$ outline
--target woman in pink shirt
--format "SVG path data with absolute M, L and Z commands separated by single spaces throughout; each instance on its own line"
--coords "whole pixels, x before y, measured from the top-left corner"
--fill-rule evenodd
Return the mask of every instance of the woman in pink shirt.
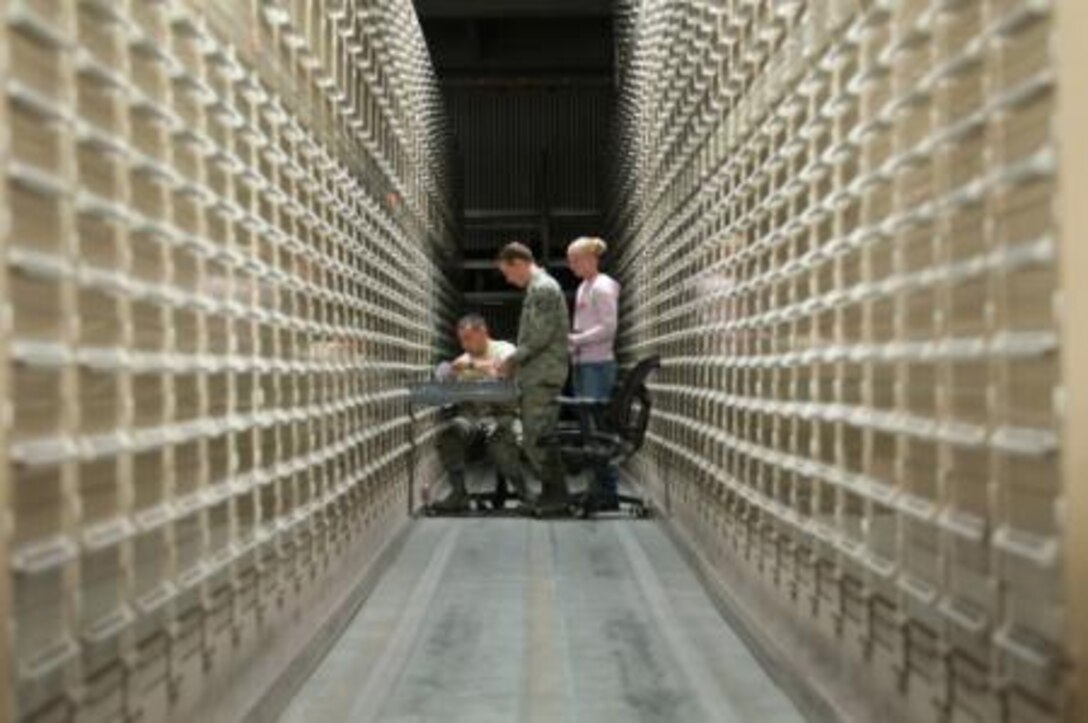
M 617 367 L 614 350 L 618 321 L 618 305 L 620 286 L 614 279 L 599 271 L 600 259 L 607 249 L 606 243 L 599 238 L 583 237 L 575 240 L 567 248 L 568 263 L 573 273 L 582 281 L 576 293 L 573 330 L 569 338 L 574 371 L 573 382 L 576 395 L 600 399 L 610 399 L 616 381 Z M 598 480 L 600 491 L 607 498 L 617 494 L 618 471 L 610 467 Z

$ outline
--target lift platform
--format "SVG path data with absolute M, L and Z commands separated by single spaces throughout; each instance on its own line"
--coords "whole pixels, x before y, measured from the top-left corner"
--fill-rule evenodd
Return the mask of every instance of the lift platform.
M 561 425 L 554 433 L 540 441 L 558 447 L 567 473 L 576 480 L 599 472 L 609 466 L 624 461 L 640 449 L 645 436 L 651 409 L 651 400 L 646 386 L 647 378 L 661 366 L 657 356 L 640 360 L 627 375 L 611 400 L 559 397 L 560 406 L 572 413 L 575 421 Z M 416 408 L 427 406 L 452 409 L 461 404 L 516 404 L 519 391 L 515 382 L 503 380 L 460 382 L 430 381 L 413 385 L 409 390 L 410 413 L 413 421 Z M 576 484 L 570 499 L 569 515 L 582 518 L 607 515 L 649 517 L 652 510 L 641 496 L 625 491 L 607 499 L 598 494 L 592 481 L 583 486 Z M 428 516 L 496 516 L 518 514 L 524 509 L 501 474 L 495 473 L 495 485 L 490 490 L 470 489 L 468 510 L 456 513 L 438 512 L 432 504 L 432 489 L 423 489 L 423 513 Z

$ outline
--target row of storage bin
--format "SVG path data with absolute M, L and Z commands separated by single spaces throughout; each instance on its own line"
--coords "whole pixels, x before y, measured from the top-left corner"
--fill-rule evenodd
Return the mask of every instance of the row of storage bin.
M 129 665 L 136 649 L 158 634 L 168 634 L 186 613 L 176 598 L 186 591 L 209 592 L 215 575 L 249 565 L 255 555 L 307 544 L 313 565 L 330 565 L 332 547 L 341 536 L 358 534 L 366 526 L 403 513 L 407 505 L 404 486 L 411 465 L 419 464 L 407 442 L 407 422 L 398 418 L 360 433 L 325 434 L 329 444 L 322 446 L 317 432 L 302 425 L 271 427 L 159 446 L 137 453 L 77 460 L 66 464 L 19 465 L 13 474 L 15 527 L 10 566 L 13 577 L 15 648 L 21 707 L 28 718 L 46 714 L 61 701 L 79 706 L 86 693 L 85 687 L 108 665 Z M 286 570 L 274 560 L 260 571 L 261 576 L 283 577 Z M 296 572 L 313 580 L 314 570 L 300 569 Z M 309 445 L 314 451 L 291 456 L 293 447 L 303 451 Z M 139 709 L 137 696 L 125 704 Z M 113 652 L 103 658 L 103 645 Z
M 1053 17 L 1047 0 L 773 2 L 766 0 L 679 3 L 645 0 L 624 3 L 622 84 L 609 224 L 621 250 L 615 266 L 624 283 L 620 347 L 631 358 L 662 354 L 648 453 L 636 465 L 708 551 L 732 555 L 796 603 L 796 615 L 827 619 L 827 631 L 865 667 L 878 655 L 901 698 L 894 704 L 922 720 L 1060 720 L 1065 620 L 1062 592 L 1061 348 L 1054 199 L 1057 165 L 1053 129 L 1055 63 L 1048 50 Z
M 5 133 L 3 215 L 9 221 L 2 285 L 13 324 L 7 351 L 6 516 L 10 543 L 5 569 L 13 591 L 13 691 L 0 696 L 18 720 L 185 719 L 215 697 L 216 681 L 244 678 L 254 656 L 231 652 L 291 636 L 284 621 L 320 606 L 338 564 L 365 565 L 408 512 L 409 478 L 427 482 L 438 473 L 430 443 L 437 418 L 427 413 L 410 420 L 404 386 L 427 375 L 436 356 L 444 355 L 458 295 L 447 276 L 454 250 L 444 119 L 433 73 L 411 4 L 400 0 L 11 0 L 0 17 Z M 288 660 L 265 660 L 258 667 L 271 672 Z

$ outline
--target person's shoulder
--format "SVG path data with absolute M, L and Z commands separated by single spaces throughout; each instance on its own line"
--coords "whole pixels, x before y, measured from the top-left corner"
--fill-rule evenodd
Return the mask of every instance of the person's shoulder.
M 607 274 L 601 273 L 600 278 L 602 282 L 602 287 L 606 290 L 612 292 L 616 292 L 620 290 L 621 284 L 615 279 Z
M 503 340 L 492 340 L 490 349 L 491 355 L 500 358 L 507 356 L 516 352 L 517 347 L 511 342 Z
M 562 293 L 561 287 L 558 281 L 547 272 L 542 270 L 534 279 L 535 283 L 533 289 L 543 293 L 551 294 L 556 293 Z

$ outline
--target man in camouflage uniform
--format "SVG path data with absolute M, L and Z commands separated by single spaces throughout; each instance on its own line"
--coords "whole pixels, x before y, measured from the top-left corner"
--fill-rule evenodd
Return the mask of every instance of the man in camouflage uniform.
M 516 287 L 526 289 L 519 324 L 516 353 L 499 365 L 499 373 L 504 376 L 515 375 L 520 389 L 520 413 L 523 430 L 523 449 L 534 472 L 541 480 L 542 490 L 538 505 L 540 512 L 547 514 L 561 513 L 567 509 L 568 493 L 563 465 L 557 447 L 553 444 L 540 444 L 541 439 L 555 430 L 559 415 L 558 399 L 568 374 L 568 346 L 569 322 L 565 298 L 559 284 L 543 269 L 536 265 L 530 249 L 519 243 L 511 243 L 502 249 L 498 258 L 498 265 L 506 280 Z
M 463 403 L 456 406 L 455 415 L 439 435 L 437 446 L 443 466 L 448 475 L 450 494 L 443 500 L 433 505 L 434 510 L 442 512 L 460 512 L 469 509 L 469 497 L 465 481 L 468 453 L 474 445 L 483 444 L 499 472 L 514 484 L 517 491 L 523 495 L 519 444 L 520 426 L 515 405 L 502 404 Z M 473 314 L 462 318 L 457 324 L 457 334 L 464 353 L 447 366 L 453 381 L 481 381 L 497 378 L 497 363 L 515 354 L 515 346 L 508 342 L 491 339 L 486 322 L 481 316 Z

